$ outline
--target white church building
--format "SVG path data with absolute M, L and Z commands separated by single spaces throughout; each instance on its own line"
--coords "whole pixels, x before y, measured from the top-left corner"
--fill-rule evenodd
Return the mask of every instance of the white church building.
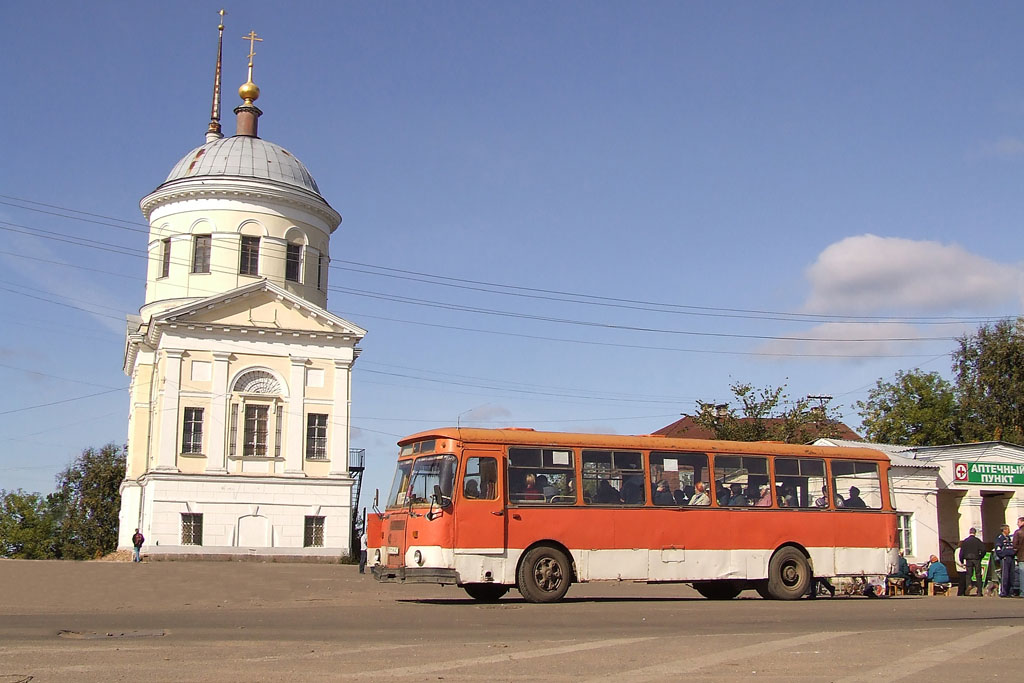
M 174 166 L 164 182 L 140 202 L 149 227 L 146 297 L 138 316 L 129 316 L 123 369 L 131 380 L 126 478 L 121 487 L 119 548 L 129 548 L 136 527 L 145 535 L 147 554 L 331 557 L 347 555 L 350 547 L 352 478 L 349 463 L 350 374 L 365 330 L 326 311 L 330 237 L 341 221 L 303 164 L 286 150 L 257 136 L 259 88 L 252 81 L 252 52 L 250 48 L 248 81 L 240 88 L 236 135 L 224 138 L 220 131 L 220 49 L 218 55 L 211 120 L 204 144 L 189 152 Z

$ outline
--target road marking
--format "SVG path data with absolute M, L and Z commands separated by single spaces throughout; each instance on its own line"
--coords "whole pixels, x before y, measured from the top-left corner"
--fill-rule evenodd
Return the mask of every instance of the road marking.
M 951 641 L 945 641 L 933 647 L 917 651 L 910 655 L 902 656 L 886 665 L 837 680 L 836 683 L 859 683 L 882 680 L 898 680 L 915 675 L 924 670 L 938 665 L 978 648 L 982 648 L 998 640 L 1021 633 L 1022 629 L 1011 626 L 1001 626 L 992 628 Z
M 703 654 L 666 662 L 640 669 L 614 673 L 597 677 L 586 677 L 587 681 L 621 681 L 627 678 L 631 681 L 648 680 L 663 680 L 672 676 L 678 676 L 681 670 L 689 674 L 711 666 L 733 661 L 751 661 L 758 657 L 770 654 L 776 654 L 784 648 L 829 640 L 850 635 L 855 632 L 841 631 L 843 632 L 823 632 L 778 639 L 736 648 L 729 648 L 708 654 Z
M 380 670 L 365 671 L 342 676 L 346 678 L 372 678 L 381 679 L 391 676 L 412 676 L 426 674 L 469 666 L 485 664 L 500 664 L 514 661 L 559 655 L 603 648 L 622 646 L 655 639 L 654 637 L 644 637 L 642 638 L 624 638 L 585 642 L 565 646 L 461 659 Z

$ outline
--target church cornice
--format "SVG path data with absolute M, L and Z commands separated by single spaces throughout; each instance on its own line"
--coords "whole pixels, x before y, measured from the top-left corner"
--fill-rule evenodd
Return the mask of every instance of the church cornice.
M 160 207 L 179 201 L 206 199 L 244 200 L 258 202 L 274 202 L 296 207 L 309 212 L 324 220 L 332 231 L 342 222 L 342 217 L 320 196 L 302 188 L 266 180 L 243 177 L 215 177 L 208 176 L 171 181 L 162 185 L 141 200 L 140 205 L 143 214 L 148 222 L 153 212 Z

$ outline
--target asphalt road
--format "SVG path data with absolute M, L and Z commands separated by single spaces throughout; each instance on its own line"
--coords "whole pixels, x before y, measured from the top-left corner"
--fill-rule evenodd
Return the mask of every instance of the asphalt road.
M 565 601 L 552 605 L 525 604 L 514 590 L 497 604 L 479 605 L 455 587 L 379 585 L 352 566 L 210 562 L 100 563 L 0 561 L 0 682 L 149 680 L 153 681 L 436 680 L 708 680 L 865 681 L 1024 680 L 1024 599 L 937 597 L 864 598 L 856 597 L 785 602 L 764 601 L 751 591 L 732 601 L 712 602 L 681 585 L 597 584 L 572 586 Z

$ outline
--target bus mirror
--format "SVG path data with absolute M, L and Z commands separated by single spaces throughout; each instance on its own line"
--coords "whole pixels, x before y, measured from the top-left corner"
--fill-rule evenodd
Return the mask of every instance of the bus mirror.
M 441 489 L 440 485 L 435 484 L 433 494 L 433 502 L 443 509 L 449 507 L 451 504 L 451 499 L 444 496 Z
M 373 503 L 373 508 L 376 509 L 378 508 L 379 500 L 379 489 L 375 489 L 375 491 Z

